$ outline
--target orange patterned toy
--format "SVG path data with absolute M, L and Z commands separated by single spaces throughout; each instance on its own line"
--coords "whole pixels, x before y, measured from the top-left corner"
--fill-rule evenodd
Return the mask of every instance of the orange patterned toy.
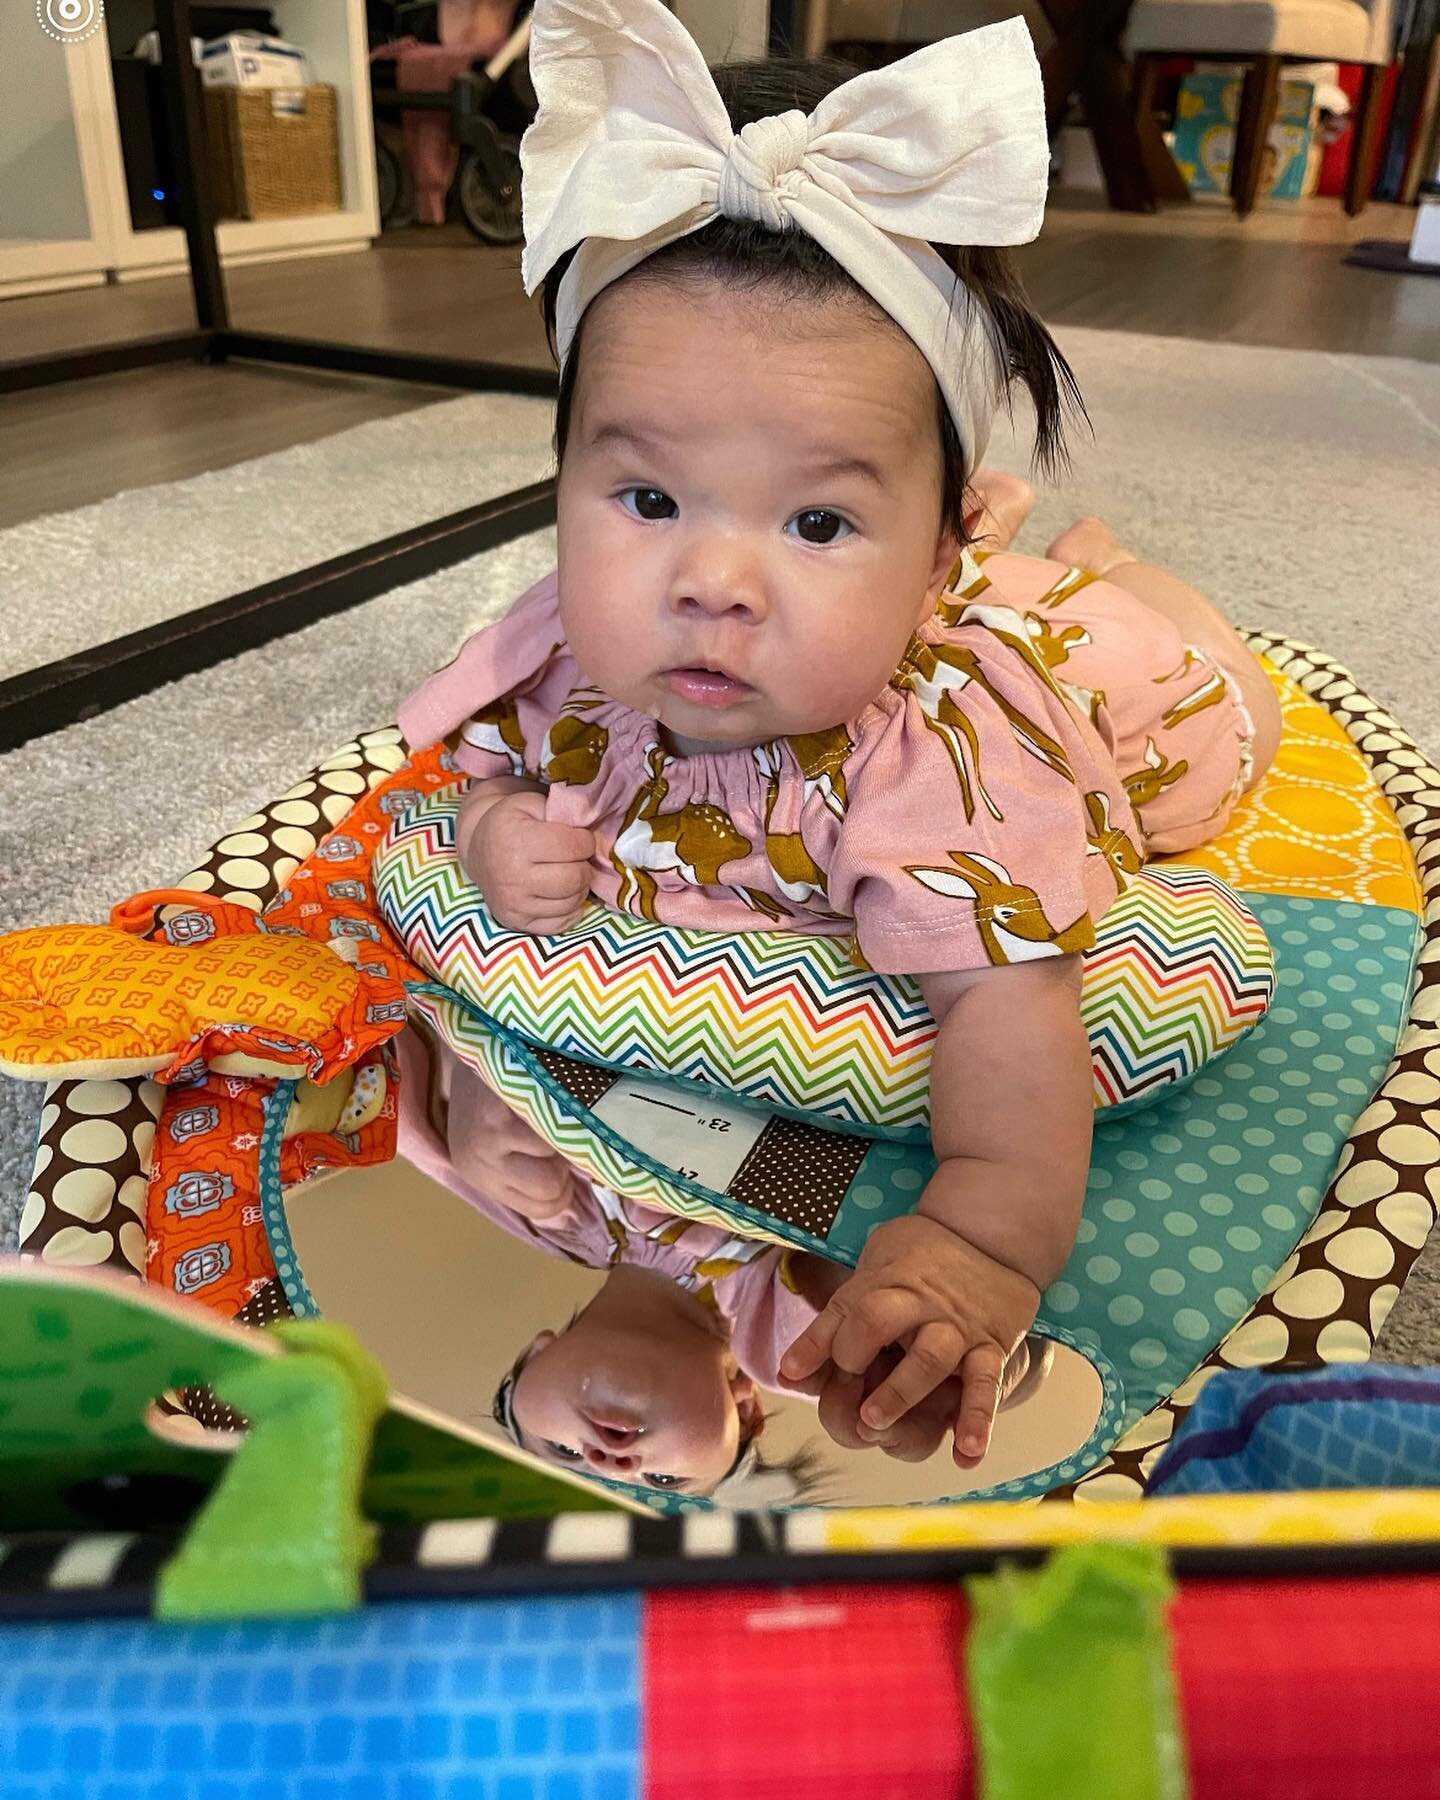
M 267 1317 L 301 1296 L 277 1258 L 265 1220 L 265 1198 L 328 1169 L 385 1162 L 395 1154 L 398 1071 L 386 1048 L 405 1023 L 405 981 L 420 976 L 378 917 L 370 886 L 370 860 L 394 806 L 457 779 L 437 750 L 417 755 L 367 793 L 299 866 L 263 913 L 188 887 L 139 895 L 114 908 L 111 925 L 45 927 L 0 938 L 0 1070 L 29 1080 L 152 1077 L 166 1089 L 149 1157 L 145 1277 L 233 1318 L 262 1303 Z M 304 1097 L 336 1080 L 335 1104 L 309 1105 Z

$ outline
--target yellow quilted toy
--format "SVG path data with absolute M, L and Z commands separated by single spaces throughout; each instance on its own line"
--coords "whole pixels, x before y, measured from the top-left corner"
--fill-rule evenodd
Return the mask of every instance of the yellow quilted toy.
M 249 909 L 182 890 L 144 894 L 116 909 L 111 926 L 71 925 L 24 930 L 0 939 L 0 1071 L 21 1079 L 156 1077 L 165 1082 L 202 1062 L 223 1075 L 306 1077 L 322 1084 L 404 1021 L 404 992 L 400 980 L 377 967 L 355 968 L 342 958 L 354 943 L 266 933 Z M 183 906 L 159 927 L 163 942 L 145 938 L 161 905 Z

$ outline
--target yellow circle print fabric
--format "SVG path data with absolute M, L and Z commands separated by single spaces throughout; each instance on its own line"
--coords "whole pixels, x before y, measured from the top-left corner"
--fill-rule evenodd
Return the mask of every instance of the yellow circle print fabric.
M 1421 898 L 1413 857 L 1401 827 L 1360 752 L 1332 713 L 1268 663 L 1264 664 L 1283 706 L 1284 734 L 1279 753 L 1263 783 L 1237 806 L 1227 831 L 1215 842 L 1168 859 L 1207 868 L 1242 892 L 1356 901 L 1420 912 Z

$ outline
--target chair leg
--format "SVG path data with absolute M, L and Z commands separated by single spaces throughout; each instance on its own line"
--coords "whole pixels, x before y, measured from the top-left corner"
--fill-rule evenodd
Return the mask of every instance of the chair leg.
M 1154 111 L 1154 99 L 1160 58 L 1152 53 L 1138 52 L 1131 56 L 1131 77 L 1136 127 L 1143 163 L 1157 199 L 1163 202 L 1189 203 L 1193 197 L 1164 139 Z
M 1264 166 L 1264 154 L 1269 128 L 1275 116 L 1282 59 L 1277 56 L 1261 56 L 1254 60 L 1245 74 L 1235 138 L 1231 176 L 1231 194 L 1237 214 L 1245 216 L 1254 210 Z
M 1366 65 L 1352 133 L 1352 148 L 1347 171 L 1344 204 L 1346 214 L 1353 217 L 1362 211 L 1368 198 L 1371 185 L 1383 89 L 1384 66 Z

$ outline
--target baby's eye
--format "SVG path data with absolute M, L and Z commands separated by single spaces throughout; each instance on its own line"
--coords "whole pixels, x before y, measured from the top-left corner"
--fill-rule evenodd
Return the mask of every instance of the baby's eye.
M 578 1450 L 559 1443 L 547 1441 L 545 1446 L 550 1452 L 563 1460 L 570 1461 L 581 1461 L 581 1454 Z
M 827 509 L 816 509 L 803 510 L 792 522 L 799 524 L 801 540 L 810 544 L 823 545 L 836 541 L 837 531 L 849 533 L 854 529 L 837 514 Z
M 675 502 L 663 491 L 652 487 L 633 487 L 625 490 L 619 495 L 622 505 L 630 495 L 636 496 L 636 510 L 633 515 L 646 522 L 655 522 L 674 515 Z M 670 508 L 673 512 L 665 512 L 665 508 Z
M 646 1473 L 644 1479 L 650 1486 L 661 1489 L 671 1489 L 681 1486 L 686 1478 L 679 1476 L 651 1473 Z

